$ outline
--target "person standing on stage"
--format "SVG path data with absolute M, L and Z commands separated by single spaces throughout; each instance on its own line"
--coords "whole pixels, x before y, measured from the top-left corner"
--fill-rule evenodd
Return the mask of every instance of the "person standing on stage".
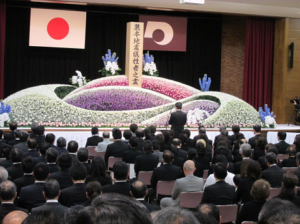
M 181 102 L 177 102 L 175 105 L 175 112 L 171 113 L 170 119 L 169 120 L 169 124 L 172 124 L 171 129 L 174 130 L 175 136 L 175 138 L 179 138 L 180 133 L 184 130 L 184 125 L 186 124 L 187 118 L 187 114 L 181 111 L 182 107 L 182 103 Z

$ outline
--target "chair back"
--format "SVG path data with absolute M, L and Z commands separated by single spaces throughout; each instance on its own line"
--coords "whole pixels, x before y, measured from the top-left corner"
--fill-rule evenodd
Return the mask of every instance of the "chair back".
M 113 168 L 113 166 L 116 162 L 121 161 L 122 161 L 122 158 L 120 157 L 109 157 L 108 160 L 108 168 Z
M 257 224 L 257 222 L 247 221 L 243 221 L 242 224 Z
M 232 205 L 217 205 L 218 209 L 219 209 L 222 220 L 222 223 L 227 223 L 235 221 L 237 216 L 238 206 L 239 205 L 234 204 Z
M 207 179 L 209 170 L 205 169 L 207 170 L 203 170 L 203 179 Z
M 278 195 L 279 195 L 279 194 L 281 190 L 281 188 L 271 188 L 270 190 L 270 194 L 268 198 L 266 199 L 269 200 Z
M 286 154 L 278 154 L 277 156 L 277 160 L 278 158 L 281 162 L 283 159 L 287 159 L 289 156 Z
M 158 181 L 156 191 L 156 198 L 158 198 L 158 195 L 171 196 L 173 188 L 175 184 L 175 180 L 173 181 Z
M 182 192 L 180 195 L 180 207 L 185 208 L 196 208 L 201 202 L 203 195 L 203 191 L 201 192 Z
M 90 159 L 91 159 L 96 156 L 99 156 L 103 158 L 103 160 L 106 152 L 98 152 L 94 149 L 97 147 L 93 146 L 88 146 L 87 149 L 89 152 Z
M 140 171 L 138 175 L 138 179 L 147 185 L 151 185 L 151 182 L 150 182 L 152 175 L 153 171 Z
M 299 167 L 282 167 L 282 169 L 286 171 L 288 173 L 293 171 L 297 169 Z

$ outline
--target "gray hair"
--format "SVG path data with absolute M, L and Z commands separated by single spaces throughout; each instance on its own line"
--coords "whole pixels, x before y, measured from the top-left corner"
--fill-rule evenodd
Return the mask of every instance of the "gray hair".
M 63 137 L 59 137 L 57 140 L 57 147 L 62 148 L 62 147 L 66 147 L 66 139 Z
M 8 172 L 4 167 L 0 166 L 0 183 L 1 183 L 7 180 L 8 178 Z
M 39 125 L 37 122 L 32 122 L 30 126 L 32 131 L 35 132 L 37 128 Z
M 1 199 L 6 201 L 9 200 L 13 199 L 17 191 L 17 187 L 16 186 L 12 181 L 7 180 L 3 182 L 0 185 L 0 191 Z
M 179 207 L 168 207 L 163 209 L 156 214 L 156 216 L 153 221 L 153 224 L 187 224 L 185 223 L 192 224 L 200 224 L 199 222 L 194 215 L 190 211 L 183 209 Z
M 110 132 L 106 131 L 104 131 L 102 135 L 104 139 L 105 138 L 109 138 L 110 136 Z
M 251 145 L 247 143 L 243 143 L 245 144 L 242 144 L 239 151 L 240 151 L 240 154 L 242 154 L 246 157 L 250 157 L 250 156 L 252 152 Z

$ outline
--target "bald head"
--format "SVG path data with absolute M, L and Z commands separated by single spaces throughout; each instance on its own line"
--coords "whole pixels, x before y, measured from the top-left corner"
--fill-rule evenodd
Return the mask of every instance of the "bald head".
M 104 131 L 102 135 L 104 139 L 105 138 L 109 138 L 110 137 L 110 133 L 108 131 Z
M 185 173 L 191 174 L 189 173 L 194 173 L 195 169 L 195 163 L 191 160 L 187 160 L 184 164 L 184 169 Z
M 24 212 L 20 211 L 13 211 L 6 215 L 2 222 L 4 224 L 21 224 L 25 218 L 29 215 Z

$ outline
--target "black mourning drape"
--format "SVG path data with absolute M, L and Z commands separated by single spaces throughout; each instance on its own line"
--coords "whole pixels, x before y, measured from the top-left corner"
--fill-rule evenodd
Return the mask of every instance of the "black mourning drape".
M 95 79 L 101 76 L 98 72 L 103 66 L 101 57 L 110 49 L 119 55 L 119 65 L 122 70 L 121 74 L 124 74 L 125 68 L 126 36 L 126 23 L 132 21 L 138 21 L 138 15 L 144 13 L 151 14 L 151 10 L 146 12 L 142 10 L 138 11 L 133 9 L 134 13 L 129 10 L 118 9 L 113 12 L 108 10 L 100 12 L 102 8 L 98 7 L 81 9 L 87 11 L 86 42 L 86 46 L 85 50 L 75 49 L 32 47 L 28 47 L 29 39 L 30 6 L 37 6 L 32 3 L 27 3 L 26 8 L 19 5 L 8 5 L 6 12 L 6 41 L 5 64 L 5 86 L 4 91 L 5 97 L 22 89 L 43 84 L 69 84 L 69 78 L 75 74 L 75 70 L 79 70 L 89 79 Z M 220 84 L 221 42 L 221 17 L 216 15 L 212 16 L 202 16 L 202 14 L 183 14 L 177 13 L 176 15 L 188 17 L 187 48 L 187 52 L 173 52 L 149 51 L 154 56 L 160 76 L 178 81 L 192 86 L 199 89 L 198 78 L 202 77 L 205 73 L 212 78 L 212 85 L 210 90 L 220 90 Z M 168 12 L 157 12 L 154 14 L 167 15 L 171 14 Z M 41 4 L 45 8 L 53 4 Z

